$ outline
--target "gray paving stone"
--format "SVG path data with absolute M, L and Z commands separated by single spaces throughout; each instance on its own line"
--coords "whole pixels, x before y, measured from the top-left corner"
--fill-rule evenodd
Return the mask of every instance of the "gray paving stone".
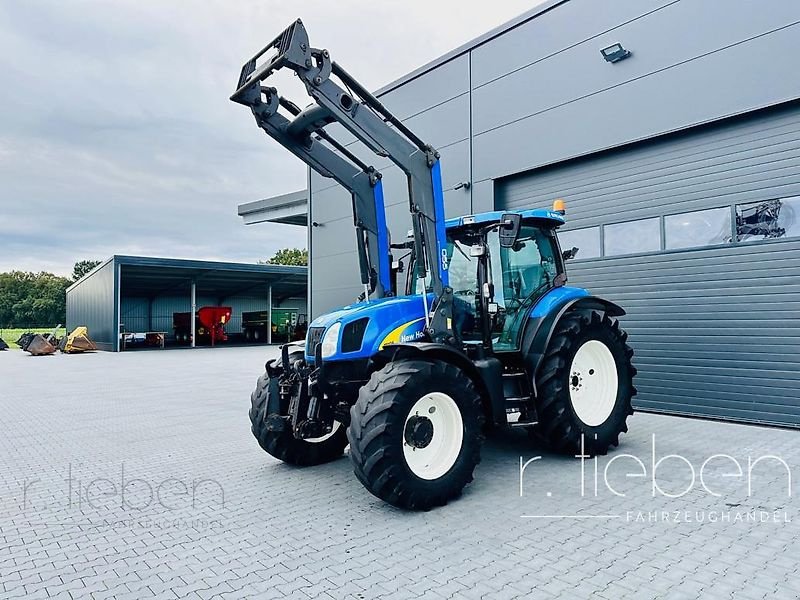
M 524 435 L 489 436 L 474 482 L 459 501 L 422 515 L 399 512 L 369 495 L 353 477 L 347 458 L 310 469 L 291 468 L 264 454 L 251 437 L 246 416 L 251 388 L 272 349 L 252 348 L 58 356 L 38 361 L 17 352 L 0 353 L 0 381 L 16 390 L 14 396 L 0 396 L 4 430 L 0 435 L 0 596 L 39 598 L 212 598 L 433 599 L 592 598 L 611 600 L 662 598 L 792 598 L 800 596 L 800 516 L 793 498 L 786 499 L 784 473 L 761 465 L 752 498 L 744 488 L 728 487 L 722 497 L 708 496 L 698 485 L 679 500 L 652 494 L 650 480 L 623 477 L 632 460 L 615 461 L 617 496 L 602 487 L 603 468 L 622 452 L 639 457 L 650 470 L 652 434 L 657 434 L 659 456 L 678 452 L 698 468 L 713 453 L 727 453 L 747 465 L 747 457 L 775 454 L 792 466 L 800 464 L 800 432 L 645 414 L 634 415 L 619 450 L 597 460 L 601 480 L 598 495 L 580 493 L 580 462 L 533 447 Z M 626 515 L 665 511 L 750 511 L 784 506 L 794 521 L 785 524 L 636 521 Z M 685 472 L 666 462 L 657 472 L 665 490 L 685 485 Z M 123 465 L 128 500 L 142 502 L 160 486 L 165 499 L 136 510 L 122 501 L 120 476 Z M 519 458 L 544 457 L 525 470 L 524 496 L 519 495 Z M 21 402 L 42 389 L 58 389 L 45 403 Z M 21 510 L 23 484 L 36 480 L 28 489 L 28 506 Z M 593 461 L 587 461 L 585 482 L 591 492 Z M 73 498 L 68 502 L 68 473 L 72 472 Z M 619 518 L 578 518 L 574 515 L 615 515 Z M 94 507 L 87 499 L 87 484 L 94 487 Z

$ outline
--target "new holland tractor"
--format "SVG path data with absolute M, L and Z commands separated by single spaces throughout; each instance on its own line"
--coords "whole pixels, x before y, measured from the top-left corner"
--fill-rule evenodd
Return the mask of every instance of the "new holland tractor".
M 281 358 L 269 361 L 251 397 L 250 419 L 253 433 L 262 448 L 277 459 L 296 465 L 315 465 L 339 458 L 348 446 L 355 475 L 371 493 L 397 507 L 428 510 L 460 495 L 479 461 L 485 432 L 492 428 L 522 427 L 557 451 L 595 455 L 619 444 L 634 397 L 632 352 L 617 321 L 624 309 L 581 288 L 567 286 L 564 262 L 574 251 L 561 252 L 555 230 L 564 223 L 563 206 L 514 212 L 492 212 L 445 219 L 439 155 L 321 49 L 311 47 L 303 23 L 298 19 L 243 66 L 232 100 L 250 108 L 260 128 L 320 174 L 333 179 L 351 192 L 362 292 L 356 303 L 317 317 L 310 325 L 305 342 L 281 346 Z M 337 122 L 376 155 L 389 158 L 407 177 L 412 230 L 407 241 L 392 244 L 386 223 L 381 174 L 325 129 Z M 291 69 L 299 78 L 313 102 L 303 110 L 264 82 L 279 69 Z

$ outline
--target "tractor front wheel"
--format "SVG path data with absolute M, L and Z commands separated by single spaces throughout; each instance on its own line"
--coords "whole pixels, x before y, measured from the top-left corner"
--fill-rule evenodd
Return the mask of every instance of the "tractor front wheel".
M 289 428 L 270 427 L 270 416 L 283 416 L 280 404 L 278 385 L 278 377 L 270 378 L 266 372 L 258 380 L 255 390 L 251 393 L 251 407 L 249 413 L 252 432 L 262 449 L 274 457 L 284 462 L 300 466 L 309 466 L 329 462 L 342 456 L 347 443 L 344 427 L 339 422 L 335 422 L 333 431 L 326 435 L 312 439 L 296 439 Z M 273 365 L 273 372 L 277 374 L 281 366 L 279 358 Z M 290 357 L 290 361 L 302 358 L 302 353 L 293 353 Z
M 347 434 L 355 475 L 371 493 L 397 507 L 418 510 L 425 510 L 442 505 L 459 496 L 464 488 L 473 478 L 473 472 L 479 461 L 483 438 L 481 430 L 484 418 L 480 396 L 473 382 L 458 368 L 442 361 L 396 360 L 373 373 L 368 383 L 361 388 L 357 402 L 351 409 L 351 418 Z
M 619 326 L 618 321 L 603 313 L 595 311 L 588 315 L 577 313 L 567 313 L 558 324 L 549 344 L 536 380 L 539 424 L 534 434 L 555 450 L 570 453 L 582 452 L 589 455 L 606 454 L 609 446 L 618 446 L 620 433 L 627 432 L 627 417 L 633 413 L 631 399 L 637 393 L 632 381 L 636 371 L 631 362 L 633 351 L 626 343 L 627 335 Z

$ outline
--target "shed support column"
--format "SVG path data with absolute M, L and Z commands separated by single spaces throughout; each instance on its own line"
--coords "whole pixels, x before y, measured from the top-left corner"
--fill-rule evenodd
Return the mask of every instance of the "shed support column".
M 267 301 L 268 299 L 267 319 L 268 323 L 267 332 L 267 343 L 272 345 L 272 305 L 273 301 L 272 296 L 272 287 L 270 284 L 268 287 Z
M 190 320 L 191 342 L 191 346 L 192 348 L 196 347 L 196 314 L 197 310 L 196 305 L 196 282 L 192 279 L 191 286 L 191 301 Z

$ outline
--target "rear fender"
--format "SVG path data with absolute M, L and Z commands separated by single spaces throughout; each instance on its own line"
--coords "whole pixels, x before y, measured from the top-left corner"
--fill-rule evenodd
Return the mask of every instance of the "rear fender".
M 555 306 L 545 315 L 531 318 L 526 326 L 522 341 L 521 350 L 526 370 L 532 374 L 532 382 L 534 394 L 536 396 L 535 381 L 547 347 L 558 323 L 565 314 L 575 311 L 590 313 L 594 311 L 602 311 L 612 317 L 617 317 L 625 315 L 625 310 L 613 302 L 594 296 L 585 296 L 578 298 L 574 298 Z
M 475 384 L 481 396 L 485 414 L 493 424 L 502 424 L 506 422 L 505 405 L 502 388 L 502 365 L 498 359 L 491 357 L 473 362 L 464 352 L 449 345 L 431 342 L 392 343 L 373 356 L 370 362 L 370 372 L 380 369 L 391 361 L 403 359 L 419 359 L 438 360 L 452 364 L 461 369 Z

